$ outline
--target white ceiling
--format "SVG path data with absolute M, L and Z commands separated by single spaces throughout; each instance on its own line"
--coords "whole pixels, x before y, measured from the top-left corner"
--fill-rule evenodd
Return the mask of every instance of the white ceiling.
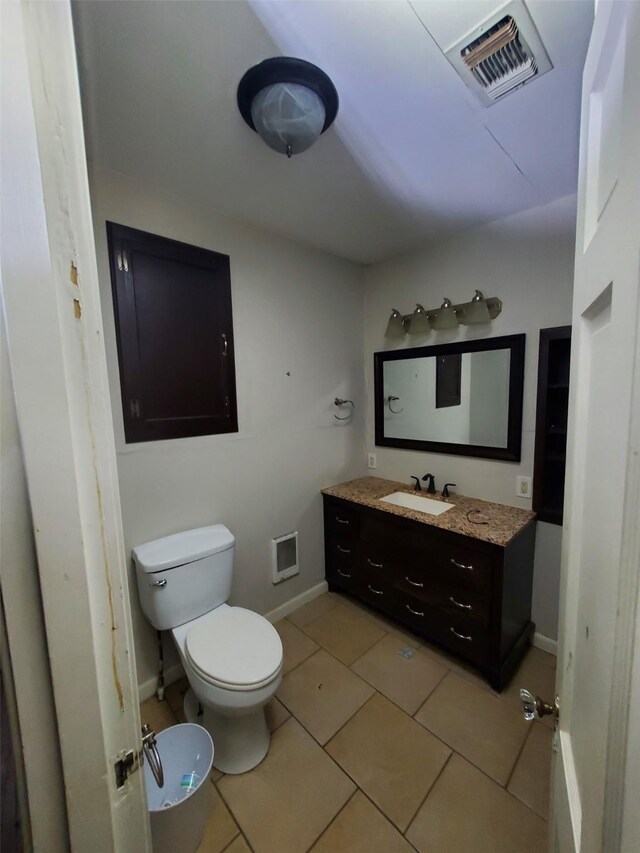
M 442 53 L 502 4 L 487 0 L 298 0 L 210 2 L 110 2 L 83 0 L 74 4 L 89 155 L 96 166 L 123 173 L 186 199 L 205 201 L 212 209 L 361 263 L 374 262 L 441 237 L 576 192 L 580 80 L 593 14 L 592 0 L 528 0 L 527 5 L 553 63 L 553 70 L 489 109 L 482 107 L 461 81 Z M 293 55 L 314 62 L 330 75 L 340 95 L 340 109 L 335 123 L 310 150 L 290 160 L 271 151 L 243 122 L 236 105 L 237 84 L 248 67 L 275 55 Z

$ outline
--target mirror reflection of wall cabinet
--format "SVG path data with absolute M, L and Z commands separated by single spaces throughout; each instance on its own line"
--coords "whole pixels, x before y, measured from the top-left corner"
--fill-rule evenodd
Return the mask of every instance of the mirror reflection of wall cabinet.
M 565 475 L 570 363 L 571 326 L 564 326 L 540 330 L 537 408 L 533 495 L 533 508 L 540 520 L 562 525 Z
M 376 445 L 516 461 L 520 461 L 525 334 L 440 345 L 380 352 L 374 354 Z

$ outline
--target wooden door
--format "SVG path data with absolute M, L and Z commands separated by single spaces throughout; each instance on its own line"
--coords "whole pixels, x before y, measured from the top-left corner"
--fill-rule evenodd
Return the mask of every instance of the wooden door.
M 551 850 L 563 853 L 638 851 L 640 844 L 638 755 L 640 742 L 637 707 L 631 702 L 635 667 L 636 689 L 640 652 L 640 642 L 634 627 L 638 596 L 640 492 L 640 376 L 638 355 L 640 224 L 640 3 L 599 2 L 584 72 L 573 315 L 567 473 L 564 522 L 558 691 L 560 710 L 554 778 Z

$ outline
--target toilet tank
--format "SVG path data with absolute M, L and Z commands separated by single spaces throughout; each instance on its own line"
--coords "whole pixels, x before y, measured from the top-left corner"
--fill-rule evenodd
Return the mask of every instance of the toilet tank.
M 231 589 L 235 538 L 224 525 L 218 524 L 172 535 L 137 546 L 133 550 L 132 554 L 135 566 L 140 602 L 144 615 L 157 630 L 166 630 L 179 626 L 198 617 L 224 603 L 229 597 Z

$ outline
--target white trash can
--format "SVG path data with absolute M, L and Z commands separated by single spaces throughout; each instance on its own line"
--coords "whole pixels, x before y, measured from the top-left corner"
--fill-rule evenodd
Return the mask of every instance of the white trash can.
M 154 853 L 195 853 L 201 841 L 212 802 L 210 777 L 215 747 L 208 732 L 197 724 L 181 724 L 170 727 L 156 735 L 156 742 L 164 773 L 164 785 L 161 789 L 157 784 L 147 761 L 143 762 Z

